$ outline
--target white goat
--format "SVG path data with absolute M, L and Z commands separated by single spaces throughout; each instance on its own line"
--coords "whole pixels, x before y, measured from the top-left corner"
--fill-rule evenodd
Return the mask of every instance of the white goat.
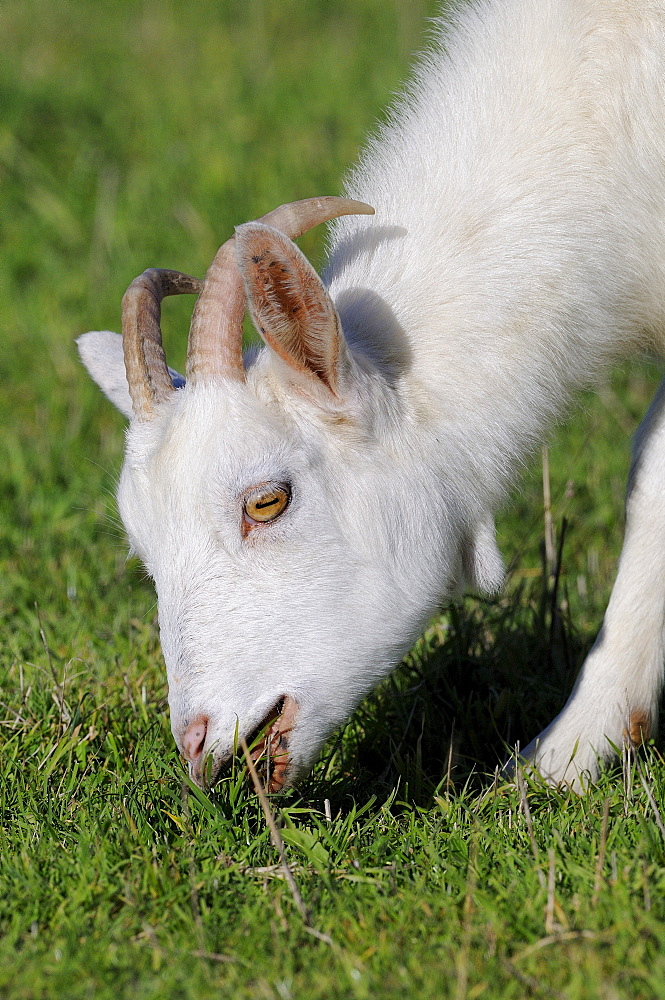
M 441 602 L 463 586 L 493 592 L 503 580 L 492 520 L 523 461 L 580 387 L 590 384 L 616 359 L 646 349 L 665 355 L 665 7 L 660 0 L 480 0 L 456 9 L 456 26 L 440 33 L 347 185 L 348 196 L 372 202 L 376 215 L 337 220 L 323 283 L 290 239 L 321 218 L 368 208 L 332 200 L 284 209 L 238 228 L 210 268 L 192 320 L 185 387 L 174 390 L 159 335 L 159 299 L 170 291 L 199 291 L 202 283 L 171 272 L 145 272 L 123 300 L 126 382 L 119 339 L 105 331 L 79 339 L 83 360 L 97 383 L 131 420 L 118 500 L 130 541 L 155 581 L 174 735 L 198 782 L 212 782 L 240 736 L 271 722 L 264 742 L 273 790 L 292 782 L 310 766 L 324 739 L 405 653 Z M 616 584 L 599 637 L 560 716 L 523 752 L 549 779 L 579 784 L 626 739 L 637 744 L 655 726 L 665 642 L 665 390 L 661 389 L 637 437 L 628 493 L 626 536 Z M 240 325 L 246 302 L 267 347 L 243 367 Z

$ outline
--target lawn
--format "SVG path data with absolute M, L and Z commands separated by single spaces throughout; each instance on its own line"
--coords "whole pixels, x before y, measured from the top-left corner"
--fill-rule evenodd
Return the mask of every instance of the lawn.
M 119 300 L 132 278 L 148 266 L 170 266 L 200 276 L 232 227 L 285 201 L 340 190 L 342 176 L 426 35 L 431 0 L 220 0 L 216 3 L 176 1 L 6 0 L 0 5 L 0 267 L 1 365 L 0 572 L 0 996 L 7 999 L 288 998 L 649 998 L 665 997 L 665 778 L 657 744 L 609 772 L 583 797 L 544 787 L 526 776 L 514 787 L 495 768 L 518 740 L 523 746 L 560 708 L 603 617 L 620 546 L 630 439 L 659 379 L 648 361 L 621 369 L 581 406 L 550 447 L 552 514 L 562 561 L 556 583 L 545 572 L 542 465 L 538 454 L 498 527 L 509 570 L 505 591 L 493 601 L 469 597 L 443 610 L 407 658 L 329 742 L 311 777 L 296 791 L 271 801 L 305 913 L 298 907 L 261 809 L 239 762 L 210 796 L 189 784 L 170 735 L 153 591 L 137 562 L 129 561 L 112 494 L 122 457 L 123 421 L 82 372 L 72 339 L 86 329 L 119 329 Z M 190 300 L 165 305 L 165 338 L 171 364 L 182 366 Z M 322 260 L 324 234 L 315 230 L 300 242 L 312 260 Z

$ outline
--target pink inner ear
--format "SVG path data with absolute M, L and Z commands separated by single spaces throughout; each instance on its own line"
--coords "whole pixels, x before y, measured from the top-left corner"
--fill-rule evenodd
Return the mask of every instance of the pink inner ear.
M 287 237 L 270 227 L 251 223 L 238 228 L 236 238 L 238 262 L 245 284 L 250 312 L 255 325 L 268 345 L 292 368 L 302 375 L 314 376 L 333 393 L 338 393 L 340 373 L 340 355 L 343 345 L 338 316 L 334 306 L 315 271 L 301 252 Z

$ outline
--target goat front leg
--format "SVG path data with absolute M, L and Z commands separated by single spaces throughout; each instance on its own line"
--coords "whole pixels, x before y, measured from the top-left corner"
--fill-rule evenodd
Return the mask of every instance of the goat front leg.
M 623 745 L 638 745 L 655 733 L 665 654 L 665 379 L 635 437 L 632 463 L 627 487 L 625 536 L 617 576 L 600 633 L 585 662 L 568 701 L 558 717 L 521 753 L 546 779 L 554 783 L 567 782 L 579 790 L 597 775 L 601 764 Z

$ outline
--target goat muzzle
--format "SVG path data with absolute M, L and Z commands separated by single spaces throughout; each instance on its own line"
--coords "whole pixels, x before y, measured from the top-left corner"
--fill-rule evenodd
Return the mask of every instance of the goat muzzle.
M 265 728 L 263 736 L 251 748 L 250 752 L 259 776 L 268 792 L 279 792 L 286 784 L 291 760 L 289 750 L 290 737 L 296 721 L 299 706 L 291 696 L 285 696 L 275 707 L 270 717 L 261 728 Z

